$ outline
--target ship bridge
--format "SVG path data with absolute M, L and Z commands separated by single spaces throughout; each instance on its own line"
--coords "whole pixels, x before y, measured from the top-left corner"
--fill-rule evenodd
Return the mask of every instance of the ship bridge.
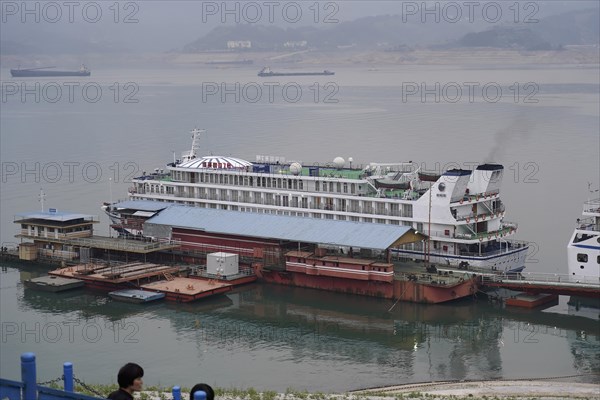
M 242 159 L 232 157 L 216 156 L 205 156 L 205 157 L 189 160 L 175 166 L 178 168 L 195 169 L 226 169 L 243 170 L 252 166 L 252 163 Z

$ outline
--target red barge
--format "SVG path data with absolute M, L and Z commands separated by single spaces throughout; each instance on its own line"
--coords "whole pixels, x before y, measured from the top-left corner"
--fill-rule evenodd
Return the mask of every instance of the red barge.
M 395 264 L 380 262 L 375 260 L 328 256 L 320 257 L 313 253 L 298 251 L 291 251 L 286 254 L 286 271 L 267 270 L 259 268 L 257 272 L 259 278 L 265 281 L 279 284 L 347 293 L 422 303 L 440 303 L 473 295 L 477 289 L 477 279 L 465 276 L 443 275 L 421 272 L 422 268 L 397 265 L 397 272 L 394 271 Z

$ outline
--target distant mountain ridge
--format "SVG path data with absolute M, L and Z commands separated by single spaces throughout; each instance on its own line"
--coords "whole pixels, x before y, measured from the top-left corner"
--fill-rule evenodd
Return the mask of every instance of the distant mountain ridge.
M 570 5 L 559 2 L 546 2 L 544 7 L 545 17 L 538 16 L 539 22 L 514 24 L 507 20 L 503 23 L 491 24 L 477 17 L 473 22 L 465 18 L 452 23 L 446 21 L 422 23 L 418 15 L 408 18 L 395 14 L 362 17 L 333 24 L 325 23 L 308 25 L 290 24 L 279 26 L 275 24 L 203 25 L 193 29 L 173 30 L 161 30 L 144 18 L 139 24 L 114 24 L 108 14 L 101 24 L 23 24 L 14 17 L 9 24 L 3 24 L 0 39 L 0 55 L 49 55 L 120 54 L 163 51 L 193 53 L 208 51 L 227 51 L 227 41 L 239 41 L 248 40 L 252 42 L 251 50 L 262 51 L 295 51 L 303 48 L 330 51 L 349 48 L 365 51 L 375 50 L 404 52 L 414 49 L 464 48 L 485 47 L 535 50 L 540 49 L 557 49 L 565 45 L 598 45 L 600 34 L 600 8 L 594 8 L 571 10 Z M 170 23 L 170 6 L 154 9 L 163 25 Z M 161 47 L 160 43 L 169 43 L 169 48 Z M 190 21 L 180 23 L 188 27 Z M 176 33 L 186 31 L 186 36 Z M 390 9 L 395 12 L 399 7 Z
M 283 50 L 285 42 L 306 41 L 309 48 L 325 50 L 348 47 L 392 49 L 422 47 L 444 48 L 473 47 L 510 48 L 528 50 L 546 50 L 559 48 L 563 45 L 576 44 L 598 44 L 600 35 L 599 8 L 584 10 L 578 10 L 547 17 L 535 23 L 504 25 L 475 24 L 467 21 L 459 21 L 454 24 L 445 23 L 436 24 L 435 29 L 431 29 L 431 25 L 414 20 L 406 21 L 399 15 L 390 15 L 367 17 L 322 28 L 304 27 L 283 29 L 278 27 L 244 24 L 229 26 L 220 26 L 197 40 L 184 46 L 182 51 L 190 53 L 212 50 L 225 50 L 227 41 L 252 41 L 252 50 L 263 51 Z

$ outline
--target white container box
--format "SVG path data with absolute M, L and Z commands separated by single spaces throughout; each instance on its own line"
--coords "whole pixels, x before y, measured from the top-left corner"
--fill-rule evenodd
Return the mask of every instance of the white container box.
M 212 274 L 223 276 L 235 275 L 239 273 L 239 255 L 230 253 L 220 252 L 215 253 L 207 254 L 207 273 Z

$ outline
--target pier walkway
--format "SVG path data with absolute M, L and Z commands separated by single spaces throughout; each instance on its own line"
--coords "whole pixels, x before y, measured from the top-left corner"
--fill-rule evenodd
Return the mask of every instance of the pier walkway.
M 502 288 L 536 294 L 540 293 L 562 295 L 600 298 L 600 277 L 577 277 L 564 274 L 530 273 L 525 272 L 520 273 L 496 274 L 484 273 L 480 273 L 481 282 L 481 286 Z

